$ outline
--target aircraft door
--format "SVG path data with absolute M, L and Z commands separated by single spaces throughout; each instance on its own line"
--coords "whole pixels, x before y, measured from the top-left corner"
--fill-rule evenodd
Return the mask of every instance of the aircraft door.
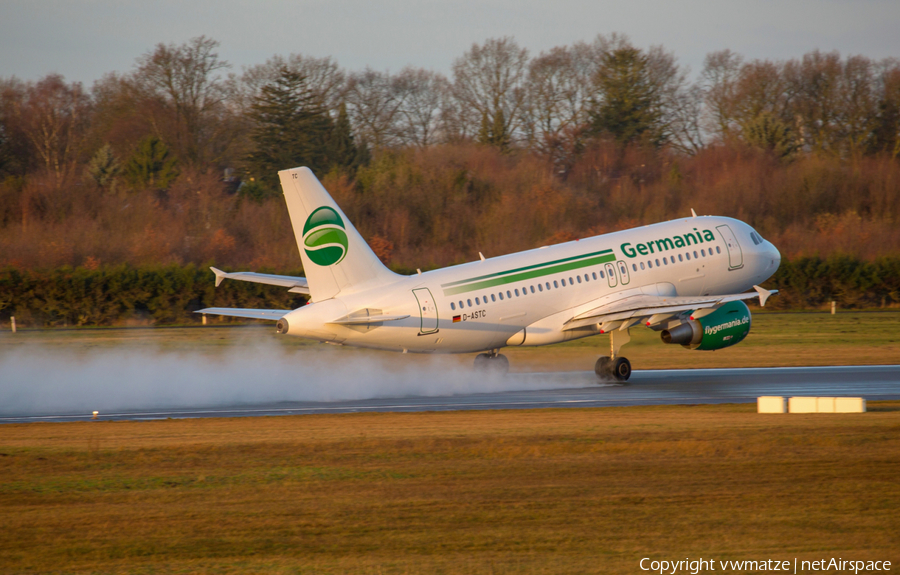
M 620 273 L 620 280 L 622 285 L 626 285 L 630 283 L 630 277 L 627 264 L 621 260 L 615 263 Z
M 420 288 L 412 290 L 418 304 L 421 322 L 419 335 L 424 335 L 434 333 L 438 331 L 438 316 L 434 299 L 428 288 Z
M 605 271 L 608 279 L 609 287 L 616 287 L 617 283 L 616 271 L 614 265 L 608 262 L 605 266 Z
M 735 235 L 728 225 L 721 225 L 716 227 L 716 228 L 725 241 L 729 259 L 729 269 L 737 269 L 743 267 L 742 255 L 742 251 Z

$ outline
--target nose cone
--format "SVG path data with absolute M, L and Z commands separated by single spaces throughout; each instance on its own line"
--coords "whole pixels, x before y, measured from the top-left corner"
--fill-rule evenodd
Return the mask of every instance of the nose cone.
M 765 257 L 769 264 L 771 273 L 774 274 L 780 265 L 781 259 L 780 251 L 771 243 L 766 240 L 764 253 Z
M 765 241 L 756 248 L 756 269 L 758 270 L 757 283 L 761 283 L 774 275 L 779 267 L 781 260 L 781 256 L 777 248 L 768 241 Z

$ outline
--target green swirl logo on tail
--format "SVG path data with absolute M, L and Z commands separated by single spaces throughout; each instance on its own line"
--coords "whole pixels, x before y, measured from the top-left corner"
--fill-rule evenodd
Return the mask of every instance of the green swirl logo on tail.
M 348 239 L 342 219 L 334 209 L 326 206 L 315 209 L 305 223 L 303 231 L 303 242 L 307 256 L 316 264 L 322 266 L 329 266 L 337 264 L 345 258 L 348 248 Z

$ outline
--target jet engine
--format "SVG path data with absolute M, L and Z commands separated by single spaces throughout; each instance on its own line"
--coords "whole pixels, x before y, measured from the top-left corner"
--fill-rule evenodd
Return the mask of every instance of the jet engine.
M 716 350 L 734 345 L 742 341 L 748 335 L 751 325 L 751 316 L 749 308 L 741 301 L 735 301 L 724 304 L 711 313 L 697 319 L 688 319 L 683 322 L 661 332 L 661 338 L 663 342 L 673 344 L 680 344 L 686 348 L 700 350 Z

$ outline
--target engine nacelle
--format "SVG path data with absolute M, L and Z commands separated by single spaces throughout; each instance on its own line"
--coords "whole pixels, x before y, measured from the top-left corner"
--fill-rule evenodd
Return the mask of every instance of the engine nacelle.
M 696 320 L 689 320 L 661 332 L 661 338 L 664 343 L 680 344 L 690 349 L 709 350 L 716 350 L 734 345 L 742 341 L 748 335 L 751 325 L 751 316 L 749 308 L 741 300 L 724 304 L 712 313 Z

